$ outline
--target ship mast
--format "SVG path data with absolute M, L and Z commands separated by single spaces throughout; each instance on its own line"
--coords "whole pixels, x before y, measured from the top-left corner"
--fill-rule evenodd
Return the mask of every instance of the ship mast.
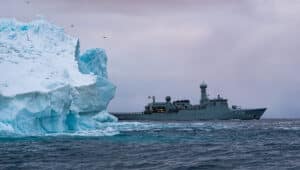
M 207 102 L 208 100 L 207 91 L 206 93 L 207 84 L 204 82 L 202 82 L 201 86 L 200 84 L 201 94 L 200 105 L 201 105 Z

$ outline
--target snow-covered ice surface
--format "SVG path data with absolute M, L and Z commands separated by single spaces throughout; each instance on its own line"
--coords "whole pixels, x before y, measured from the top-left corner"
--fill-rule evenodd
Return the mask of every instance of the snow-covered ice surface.
M 105 130 L 108 128 L 101 129 L 101 125 L 103 121 L 116 121 L 116 118 L 110 115 L 106 111 L 107 105 L 113 97 L 115 92 L 115 86 L 108 81 L 106 67 L 107 57 L 103 49 L 89 49 L 81 55 L 79 40 L 66 34 L 63 29 L 44 20 L 38 20 L 28 23 L 24 23 L 11 19 L 0 19 L 0 134 L 35 135 L 45 135 L 55 133 L 71 133 L 92 130 Z M 109 127 L 107 131 L 112 131 Z

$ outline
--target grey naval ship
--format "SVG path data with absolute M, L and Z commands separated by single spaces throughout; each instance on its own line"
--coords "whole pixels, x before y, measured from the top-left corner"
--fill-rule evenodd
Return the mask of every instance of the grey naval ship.
M 132 120 L 155 121 L 186 121 L 209 120 L 226 120 L 230 119 L 251 120 L 256 119 L 258 121 L 266 110 L 266 108 L 243 109 L 240 107 L 234 105 L 229 107 L 227 100 L 223 98 L 219 95 L 214 99 L 209 99 L 206 89 L 207 89 L 207 84 L 203 83 L 200 85 L 201 93 L 201 98 L 199 104 L 192 105 L 189 100 L 182 100 L 172 101 L 170 96 L 165 97 L 165 102 L 156 102 L 154 95 L 152 98 L 152 102 L 145 106 L 145 110 L 143 112 L 123 113 L 110 113 L 115 116 L 120 120 Z

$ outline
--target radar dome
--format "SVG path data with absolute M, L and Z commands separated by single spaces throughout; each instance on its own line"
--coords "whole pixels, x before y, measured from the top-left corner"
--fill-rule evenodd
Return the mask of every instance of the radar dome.
M 167 101 L 165 102 L 171 102 L 171 97 L 170 96 L 166 96 L 165 100 Z
M 201 86 L 200 84 L 200 88 L 207 88 L 207 84 L 205 82 L 202 82 Z

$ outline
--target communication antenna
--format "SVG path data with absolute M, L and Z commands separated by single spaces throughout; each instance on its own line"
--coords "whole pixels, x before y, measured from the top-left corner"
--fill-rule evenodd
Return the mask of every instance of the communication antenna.
M 155 96 L 148 96 L 148 99 L 152 99 L 152 103 L 155 103 Z

